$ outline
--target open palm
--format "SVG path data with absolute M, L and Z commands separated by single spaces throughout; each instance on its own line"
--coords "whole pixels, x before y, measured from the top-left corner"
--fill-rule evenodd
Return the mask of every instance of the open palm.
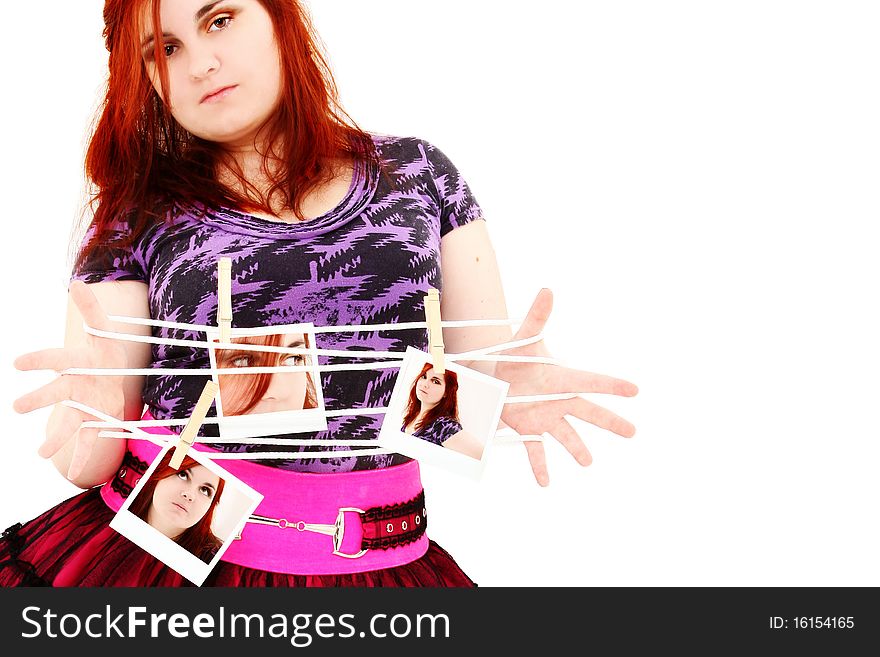
M 521 435 L 540 435 L 548 433 L 558 440 L 580 464 L 586 466 L 592 462 L 592 457 L 581 437 L 568 421 L 566 415 L 576 417 L 624 437 L 633 437 L 636 429 L 631 423 L 608 410 L 581 397 L 571 399 L 509 404 L 504 405 L 501 420 Z M 509 396 L 526 396 L 580 392 L 585 393 L 601 393 L 630 397 L 637 394 L 638 388 L 630 382 L 599 374 L 542 363 L 497 362 L 495 376 L 510 383 Z M 551 290 L 544 289 L 537 296 L 526 318 L 513 339 L 518 340 L 535 336 L 543 330 L 551 312 L 553 300 Z M 525 445 L 535 478 L 542 487 L 549 483 L 544 447 L 541 441 L 525 441 Z M 543 340 L 533 344 L 502 352 L 509 355 L 551 356 Z
M 122 376 L 91 376 L 61 374 L 51 382 L 21 397 L 14 402 L 14 409 L 21 414 L 69 400 L 78 402 L 117 418 L 123 419 L 125 404 Z M 72 347 L 48 349 L 24 354 L 15 360 L 14 365 L 19 371 L 52 370 L 59 372 L 71 368 L 124 368 L 128 365 L 125 349 L 117 340 L 87 335 L 85 344 Z M 68 477 L 72 479 L 78 476 L 87 462 L 97 438 L 99 429 L 82 427 L 83 422 L 98 419 L 86 413 L 66 406 L 56 406 L 47 425 L 46 438 L 38 453 L 45 458 L 50 458 L 71 441 L 75 441 Z M 109 322 L 97 299 L 87 285 L 76 282 L 70 286 L 70 295 L 88 326 L 108 331 Z

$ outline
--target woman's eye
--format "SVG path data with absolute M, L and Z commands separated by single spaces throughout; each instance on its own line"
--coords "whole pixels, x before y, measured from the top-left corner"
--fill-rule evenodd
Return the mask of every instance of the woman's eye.
M 283 364 L 287 366 L 300 366 L 305 364 L 305 359 L 304 355 L 297 354 L 299 355 L 294 355 L 288 356 L 283 360 Z
M 245 356 L 241 356 L 233 359 L 230 363 L 235 367 L 249 367 L 249 357 Z
M 212 489 L 206 486 L 202 486 L 200 490 L 206 497 L 211 498 L 213 493 Z
M 212 28 L 216 27 L 219 30 L 226 28 L 231 20 L 232 20 L 232 16 L 220 16 L 211 21 L 211 26 Z M 216 30 L 208 30 L 211 31 L 218 31 Z
M 181 480 L 185 480 L 189 477 L 187 477 L 187 472 L 185 471 L 179 471 L 177 474 L 177 475 Z
M 178 46 L 171 44 L 162 44 L 159 48 L 160 52 L 165 58 L 169 58 L 175 53 Z M 155 62 L 154 50 L 151 46 L 143 55 L 146 62 Z

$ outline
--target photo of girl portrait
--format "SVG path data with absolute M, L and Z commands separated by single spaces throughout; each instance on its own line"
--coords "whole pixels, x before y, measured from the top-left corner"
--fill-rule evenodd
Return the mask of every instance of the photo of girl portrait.
M 128 511 L 203 561 L 210 563 L 224 542 L 213 533 L 212 526 L 215 510 L 222 496 L 225 483 L 223 479 L 190 456 L 186 456 L 177 471 L 169 465 L 174 451 L 168 449 L 129 507 Z
M 508 383 L 450 360 L 445 363 L 442 374 L 426 352 L 409 347 L 405 354 L 380 432 L 379 441 L 382 446 L 409 457 L 475 479 L 480 478 L 491 452 L 490 447 L 499 428 L 501 415 L 509 388 Z
M 458 405 L 458 375 L 447 368 L 442 375 L 437 372 L 431 362 L 424 364 L 419 374 L 412 382 L 401 431 L 407 434 L 461 453 L 476 459 L 482 457 L 483 445 L 476 436 L 464 430 L 459 420 Z
M 317 359 L 307 353 L 292 352 L 288 350 L 308 350 L 315 344 L 311 324 L 293 324 L 255 329 L 234 329 L 228 342 L 242 345 L 241 349 L 212 347 L 209 351 L 212 366 L 220 370 L 213 377 L 218 386 L 217 407 L 220 441 L 243 438 L 275 436 L 326 429 L 323 394 L 320 388 L 320 376 L 317 369 Z M 276 368 L 272 371 L 248 372 L 252 368 Z M 265 347 L 266 351 L 245 348 L 250 347 Z M 219 341 L 219 336 L 213 333 L 214 342 Z

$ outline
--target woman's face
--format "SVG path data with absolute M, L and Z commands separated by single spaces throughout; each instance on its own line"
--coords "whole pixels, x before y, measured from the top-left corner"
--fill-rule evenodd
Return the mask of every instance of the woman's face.
M 204 466 L 198 465 L 186 470 L 181 470 L 177 473 L 158 481 L 153 494 L 152 505 L 148 514 L 148 522 L 170 538 L 174 538 L 200 521 L 208 510 L 215 495 L 220 478 Z
M 171 113 L 181 126 L 195 136 L 232 147 L 253 147 L 256 132 L 271 116 L 278 104 L 282 86 L 280 57 L 270 16 L 257 0 L 161 0 L 160 15 L 164 34 L 162 52 L 168 64 Z M 141 14 L 141 45 L 147 73 L 156 89 L 160 90 L 159 71 L 153 55 L 153 33 L 150 4 L 147 0 Z
M 416 397 L 421 403 L 423 408 L 430 408 L 435 406 L 443 399 L 446 389 L 445 376 L 435 373 L 434 368 L 430 368 L 416 380 Z
M 248 415 L 252 414 L 299 410 L 304 408 L 308 383 L 308 373 L 304 371 L 278 372 L 270 375 L 270 382 L 265 392 L 254 407 L 247 411 Z M 227 368 L 270 366 L 304 366 L 308 360 L 303 354 L 279 354 L 264 352 L 224 349 L 217 352 L 218 367 Z M 224 416 L 241 415 L 252 399 L 256 385 L 255 378 L 261 375 L 234 374 L 219 376 L 220 395 Z M 285 334 L 281 342 L 281 347 L 305 347 L 304 334 Z

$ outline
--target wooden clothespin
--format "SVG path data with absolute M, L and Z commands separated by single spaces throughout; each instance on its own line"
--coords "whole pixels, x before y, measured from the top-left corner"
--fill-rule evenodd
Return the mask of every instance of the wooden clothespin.
M 218 325 L 220 333 L 219 340 L 222 344 L 230 342 L 230 336 L 232 321 L 231 284 L 231 258 L 227 257 L 220 257 L 218 265 Z
M 175 470 L 179 468 L 188 450 L 193 444 L 196 436 L 219 389 L 217 384 L 209 380 L 206 384 L 196 405 L 186 425 L 180 435 L 169 465 Z
M 428 339 L 429 349 L 435 371 L 440 374 L 445 373 L 444 345 L 442 333 L 439 290 L 430 287 L 424 301 L 426 320 L 428 327 Z

